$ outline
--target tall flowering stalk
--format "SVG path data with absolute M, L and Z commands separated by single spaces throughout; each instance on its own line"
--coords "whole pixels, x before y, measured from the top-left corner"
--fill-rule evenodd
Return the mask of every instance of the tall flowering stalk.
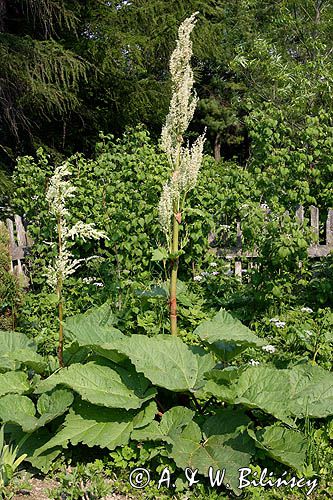
M 194 78 L 190 62 L 192 54 L 192 44 L 190 36 L 196 22 L 196 13 L 194 13 L 181 24 L 178 31 L 177 45 L 170 59 L 170 68 L 172 87 L 172 95 L 168 114 L 162 132 L 162 147 L 166 154 L 172 170 L 171 179 L 164 185 L 159 204 L 159 220 L 166 237 L 171 263 L 170 294 L 170 322 L 172 335 L 177 335 L 177 297 L 176 293 L 179 258 L 179 229 L 182 219 L 182 214 L 187 193 L 195 187 L 202 161 L 204 140 L 204 135 L 200 136 L 191 146 L 184 144 L 184 135 L 193 116 L 197 103 L 197 98 L 193 90 Z
M 68 276 L 74 273 L 84 259 L 75 259 L 68 247 L 68 242 L 78 236 L 84 239 L 92 239 L 107 238 L 104 232 L 96 230 L 93 224 L 89 224 L 79 221 L 70 227 L 67 220 L 70 214 L 66 206 L 68 199 L 74 196 L 75 188 L 71 183 L 69 179 L 71 173 L 67 162 L 56 168 L 53 177 L 51 178 L 48 190 L 46 194 L 46 198 L 49 203 L 50 213 L 55 216 L 56 221 L 57 243 L 57 255 L 52 265 L 49 267 L 46 275 L 49 286 L 55 290 L 58 300 L 59 338 L 57 353 L 60 368 L 64 366 L 63 359 L 63 288 L 65 280 Z

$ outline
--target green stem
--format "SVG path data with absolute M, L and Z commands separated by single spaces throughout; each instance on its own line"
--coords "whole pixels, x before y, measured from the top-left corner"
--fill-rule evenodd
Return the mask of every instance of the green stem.
M 177 279 L 179 259 L 177 257 L 172 260 L 171 265 L 170 293 L 170 315 L 171 335 L 177 335 Z M 175 213 L 173 220 L 172 246 L 172 253 L 177 255 L 179 243 L 179 223 L 176 217 L 180 216 L 180 213 Z
M 57 286 L 58 308 L 59 330 L 59 338 L 57 352 L 58 361 L 61 368 L 64 366 L 63 359 L 63 339 L 64 341 L 63 332 L 63 296 L 62 298 L 63 280 L 61 274 L 57 280 Z M 62 255 L 62 243 L 61 222 L 61 218 L 59 217 L 57 222 L 58 240 L 58 258 L 61 259 Z

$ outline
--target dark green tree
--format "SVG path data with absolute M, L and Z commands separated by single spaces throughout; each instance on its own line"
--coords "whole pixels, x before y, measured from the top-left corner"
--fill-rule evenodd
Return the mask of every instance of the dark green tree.
M 49 0 L 34 1 L 30 0 L 21 1 L 17 0 L 8 1 L 2 0 L 0 6 L 0 110 L 1 122 L 0 129 L 1 163 L 8 163 L 8 159 L 14 159 L 17 154 L 25 150 L 35 142 L 40 142 L 46 124 L 60 117 L 64 117 L 79 105 L 77 93 L 79 81 L 85 76 L 85 63 L 74 51 L 67 48 L 58 37 L 61 31 L 74 33 L 77 20 L 73 12 L 68 8 L 68 2 Z

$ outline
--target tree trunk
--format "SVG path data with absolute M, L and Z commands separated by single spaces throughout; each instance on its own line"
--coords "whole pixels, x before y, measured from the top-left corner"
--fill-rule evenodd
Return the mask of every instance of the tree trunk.
M 221 160 L 221 134 L 222 133 L 218 132 L 215 137 L 214 150 L 214 157 L 217 162 Z

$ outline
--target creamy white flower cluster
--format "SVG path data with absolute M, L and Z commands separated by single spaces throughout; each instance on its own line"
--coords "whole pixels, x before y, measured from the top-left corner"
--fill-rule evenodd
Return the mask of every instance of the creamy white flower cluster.
M 68 215 L 68 211 L 66 207 L 66 203 L 69 198 L 74 196 L 75 187 L 74 187 L 67 178 L 70 177 L 71 173 L 68 166 L 68 162 L 66 162 L 62 165 L 57 167 L 50 181 L 48 189 L 46 194 L 46 198 L 49 204 L 50 212 L 54 215 L 63 218 Z
M 204 135 L 200 136 L 191 146 L 183 147 L 183 135 L 193 117 L 197 102 L 197 98 L 193 90 L 194 79 L 190 62 L 192 54 L 192 44 L 190 36 L 196 22 L 196 12 L 181 24 L 178 31 L 177 45 L 171 57 L 170 64 L 170 69 L 172 85 L 172 95 L 168 114 L 165 125 L 162 130 L 161 145 L 167 156 L 173 171 L 170 181 L 164 185 L 159 204 L 159 221 L 169 243 L 173 212 L 179 212 L 181 198 L 196 185 L 199 171 L 202 161 L 204 141 Z
M 301 312 L 312 313 L 313 313 L 313 310 L 309 307 L 302 307 L 301 310 Z
M 281 321 L 277 318 L 271 318 L 269 321 L 274 324 L 277 328 L 284 328 L 286 324 L 286 322 Z
M 162 131 L 162 146 L 168 156 L 171 163 L 177 163 L 179 138 L 183 136 L 193 116 L 197 102 L 197 98 L 192 90 L 194 82 L 193 72 L 190 63 L 192 55 L 192 44 L 190 36 L 196 22 L 196 17 L 197 13 L 194 13 L 181 24 L 178 30 L 178 36 L 177 45 L 171 56 L 170 63 L 170 68 L 172 88 L 172 95 L 168 114 L 165 125 Z
M 263 346 L 262 349 L 263 350 L 269 353 L 274 353 L 276 349 L 275 348 L 273 345 L 265 345 L 267 346 Z
M 74 259 L 72 254 L 68 247 L 68 241 L 76 236 L 80 236 L 83 240 L 90 239 L 108 238 L 104 232 L 96 230 L 93 224 L 89 224 L 79 221 L 71 227 L 68 227 L 66 218 L 69 214 L 66 204 L 69 198 L 74 196 L 75 188 L 68 179 L 71 173 L 67 162 L 62 165 L 57 167 L 52 178 L 51 178 L 48 190 L 46 194 L 46 198 L 49 203 L 51 213 L 56 216 L 57 222 L 56 228 L 58 235 L 58 253 L 53 264 L 49 266 L 46 276 L 49 286 L 55 289 L 60 280 L 63 282 L 67 276 L 72 275 L 85 259 Z
M 93 284 L 95 286 L 99 287 L 103 287 L 104 285 L 103 283 L 98 281 L 98 278 L 94 277 L 84 277 L 82 280 L 83 283 L 88 284 Z
M 203 280 L 204 278 L 208 278 L 210 276 L 215 276 L 219 275 L 219 273 L 218 271 L 214 271 L 210 273 L 211 272 L 203 271 L 198 275 L 194 276 L 193 280 L 198 282 Z
M 249 362 L 250 365 L 252 366 L 256 366 L 260 365 L 260 362 L 253 359 L 252 358 Z

